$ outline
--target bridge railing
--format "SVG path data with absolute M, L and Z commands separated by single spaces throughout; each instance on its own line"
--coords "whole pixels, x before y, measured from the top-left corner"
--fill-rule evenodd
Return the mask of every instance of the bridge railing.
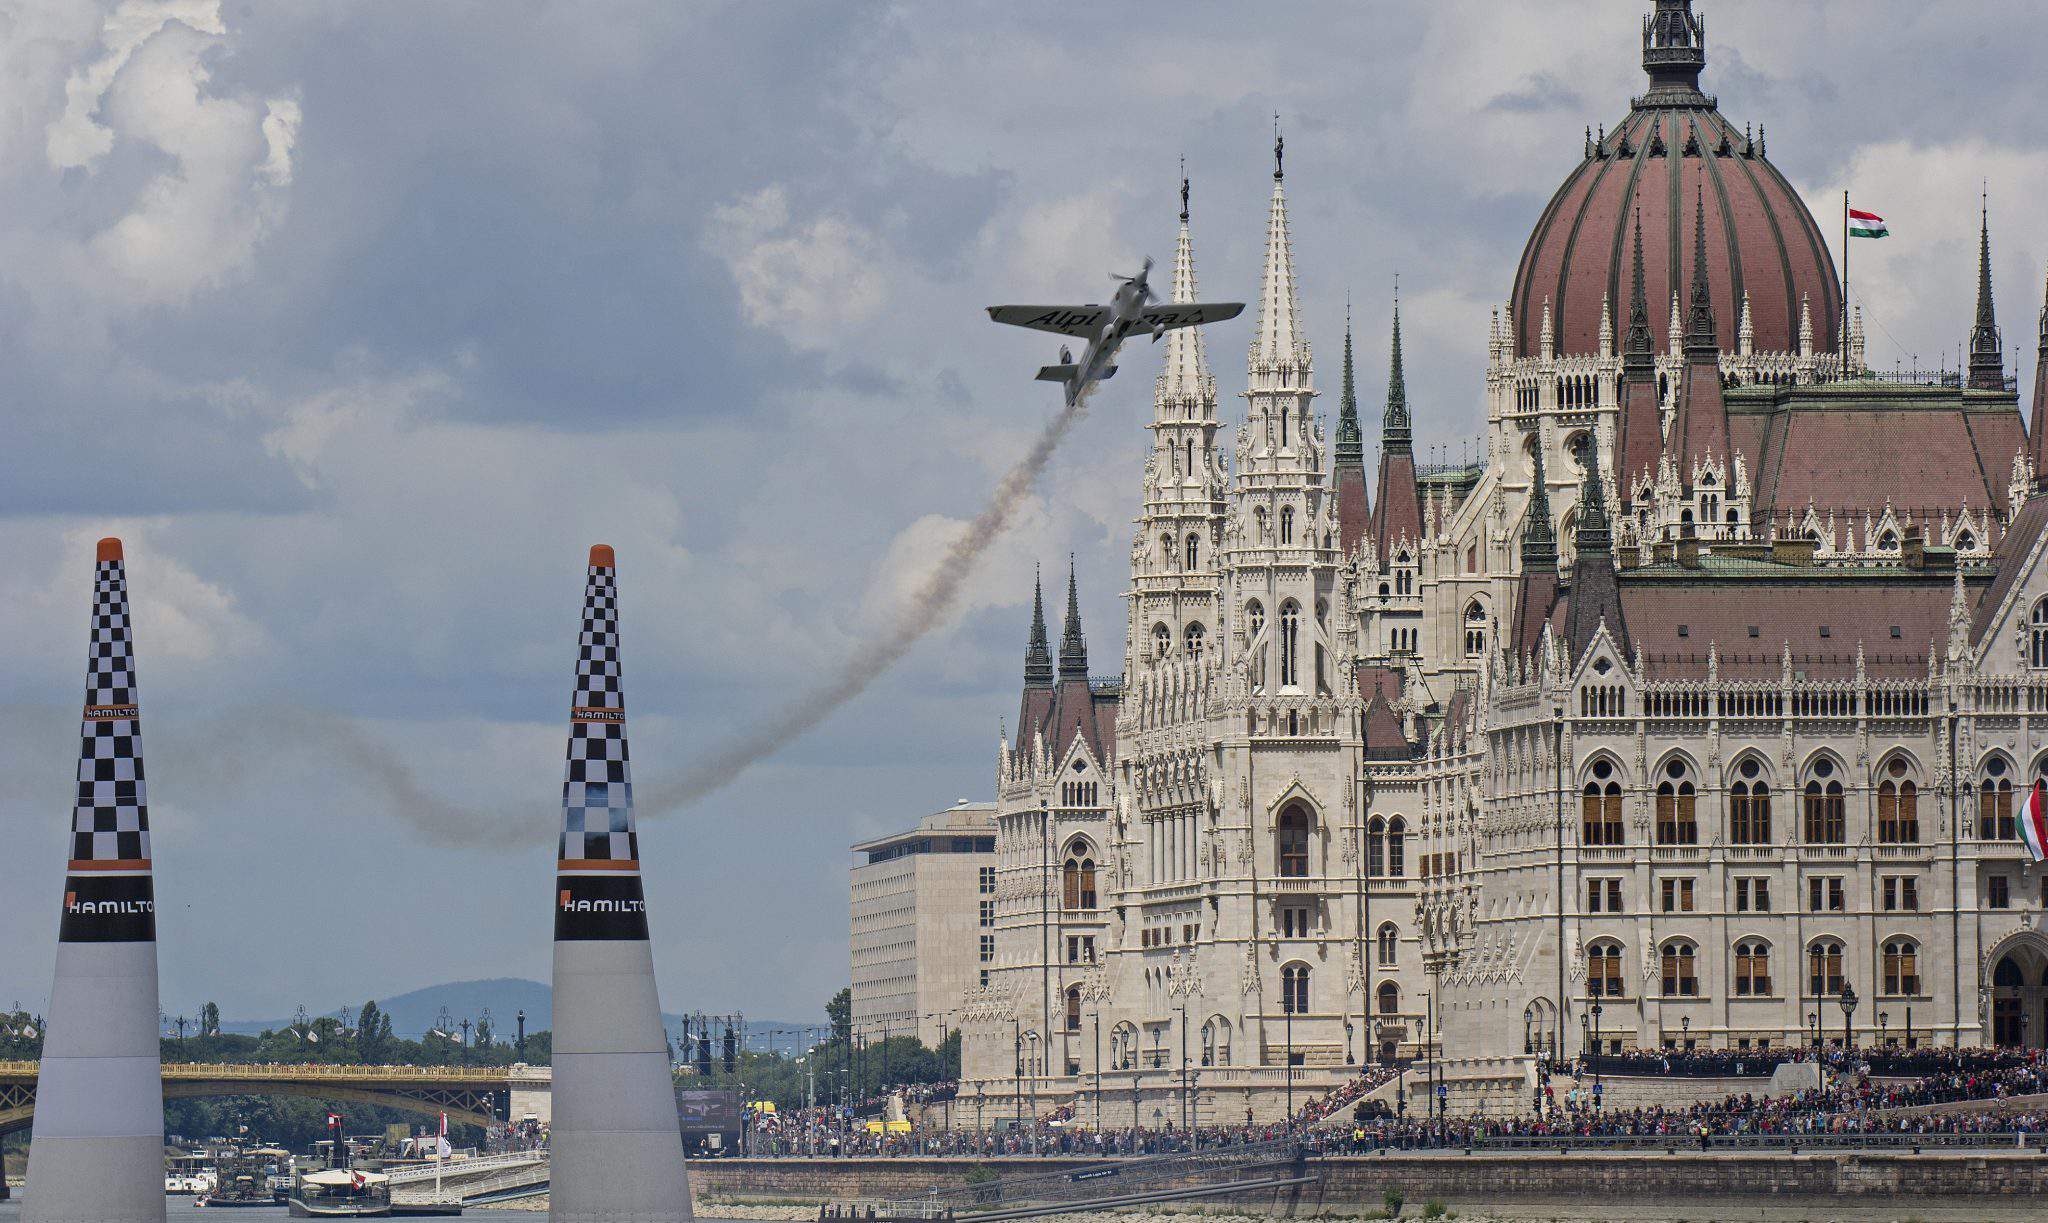
M 509 1086 L 510 1079 L 504 1068 L 275 1063 L 189 1063 L 165 1062 L 161 1068 L 165 1079 L 333 1079 L 387 1082 L 402 1081 L 473 1085 Z M 35 1077 L 40 1065 L 34 1061 L 0 1061 L 0 1078 Z
M 529 1165 L 545 1165 L 550 1161 L 547 1151 L 528 1151 L 441 1161 L 438 1171 L 443 1179 L 468 1177 L 481 1173 Z M 434 1180 L 437 1169 L 433 1162 L 386 1170 L 392 1185 Z

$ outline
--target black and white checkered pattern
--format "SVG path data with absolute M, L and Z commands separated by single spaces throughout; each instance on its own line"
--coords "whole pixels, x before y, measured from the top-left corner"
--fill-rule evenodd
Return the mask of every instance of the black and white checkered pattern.
M 632 789 L 619 664 L 615 572 L 610 567 L 589 567 L 571 733 L 568 743 L 563 799 L 564 821 L 559 856 L 561 860 L 637 861 L 637 839 L 632 820 Z
M 144 767 L 140 744 L 125 567 L 119 559 L 98 561 L 74 821 L 74 861 L 138 861 L 150 858 Z

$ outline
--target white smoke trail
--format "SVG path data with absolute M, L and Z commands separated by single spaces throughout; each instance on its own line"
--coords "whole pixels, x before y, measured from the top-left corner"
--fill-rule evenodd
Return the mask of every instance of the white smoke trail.
M 965 581 L 987 550 L 1004 531 L 1064 437 L 1083 414 L 1095 387 L 1092 383 L 1050 420 L 1028 451 L 1005 474 L 986 503 L 878 640 L 861 644 L 834 677 L 689 770 L 682 778 L 665 784 L 636 787 L 636 805 L 642 815 L 663 814 L 685 807 L 733 782 L 749 768 L 798 739 L 857 696 L 900 660 L 918 640 L 945 620 L 958 601 Z

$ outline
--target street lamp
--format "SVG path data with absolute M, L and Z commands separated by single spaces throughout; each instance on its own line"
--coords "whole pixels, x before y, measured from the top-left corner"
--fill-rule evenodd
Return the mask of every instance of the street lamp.
M 1807 1023 L 1812 1027 L 1813 1033 L 1812 1041 L 1814 1049 L 1818 1050 L 1821 1046 L 1821 1040 L 1818 1010 L 1809 1011 L 1806 1017 Z
M 1689 1037 L 1690 1017 L 1685 1015 L 1681 1020 L 1682 1037 L 1681 1042 L 1681 1050 L 1690 1051 L 1693 1047 Z
M 1881 1010 L 1878 1015 L 1878 1019 L 1880 1026 L 1880 1048 L 1888 1048 L 1888 1014 Z
M 1344 1023 L 1345 1039 L 1345 1060 L 1347 1066 L 1355 1064 L 1353 1052 L 1353 1043 L 1355 1030 L 1352 1021 L 1347 1017 Z
M 1593 1060 L 1594 1080 L 1594 1102 L 1596 1110 L 1602 1107 L 1604 1095 L 1599 1049 L 1600 1045 L 1600 1019 L 1604 1009 L 1597 999 L 1590 1008 L 1595 1052 Z
M 1845 1050 L 1853 1048 L 1853 1039 L 1851 1020 L 1857 1005 L 1858 999 L 1852 985 L 1845 980 L 1842 989 L 1839 1002 L 1844 1018 L 1844 1037 L 1843 1046 Z

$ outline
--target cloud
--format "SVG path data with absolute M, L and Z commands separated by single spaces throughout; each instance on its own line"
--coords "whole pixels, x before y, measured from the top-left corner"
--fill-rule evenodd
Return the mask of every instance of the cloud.
M 888 295 L 887 273 L 874 235 L 841 217 L 828 215 L 793 224 L 786 191 L 774 184 L 712 211 L 703 244 L 727 264 L 739 293 L 743 316 L 753 326 L 776 331 L 797 347 L 829 347 L 836 329 L 856 327 L 873 316 Z

